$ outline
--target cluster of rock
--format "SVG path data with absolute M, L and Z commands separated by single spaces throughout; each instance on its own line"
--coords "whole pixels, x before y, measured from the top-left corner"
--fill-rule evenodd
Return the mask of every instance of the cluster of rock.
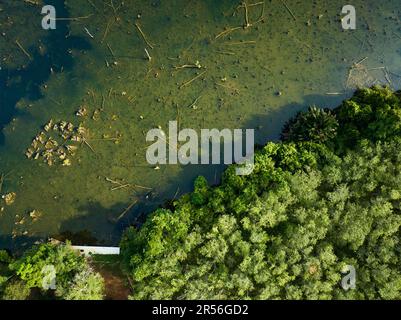
M 27 229 L 27 227 L 33 223 L 37 222 L 39 218 L 41 218 L 42 214 L 43 213 L 36 209 L 34 210 L 27 213 L 29 214 L 22 216 L 21 217 L 18 213 L 15 217 L 15 227 L 12 232 L 12 237 L 15 238 L 19 236 L 27 236 L 29 235 L 29 231 L 25 229 Z
M 7 206 L 11 206 L 15 201 L 17 196 L 15 192 L 12 192 L 5 194 L 1 196 L 0 204 L 2 202 Z M 0 214 L 4 212 L 5 208 L 4 206 L 0 206 Z
M 8 206 L 12 205 L 15 201 L 16 197 L 16 193 L 14 192 L 10 192 L 10 193 L 3 195 L 2 198 L 7 206 Z
M 86 129 L 80 125 L 76 128 L 72 123 L 65 121 L 55 122 L 51 119 L 43 128 L 44 130 L 39 133 L 33 140 L 31 145 L 27 150 L 25 154 L 28 159 L 38 160 L 41 159 L 50 166 L 60 164 L 63 166 L 69 166 L 72 164 L 71 159 L 75 154 L 80 144 L 85 141 L 85 137 L 87 133 Z

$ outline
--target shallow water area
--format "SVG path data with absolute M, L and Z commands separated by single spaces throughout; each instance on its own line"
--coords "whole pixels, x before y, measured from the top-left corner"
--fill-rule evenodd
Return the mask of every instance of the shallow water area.
M 299 111 L 313 104 L 323 107 L 334 107 L 351 95 L 357 86 L 387 85 L 395 89 L 401 89 L 401 8 L 398 1 L 353 1 L 357 15 L 357 29 L 344 31 L 341 26 L 341 9 L 344 4 L 338 1 L 247 1 L 246 11 L 241 1 L 222 0 L 131 1 L 105 0 L 45 1 L 55 6 L 58 20 L 56 30 L 42 30 L 41 25 L 43 1 L 22 1 L 0 0 L 0 9 L 0 168 L 0 195 L 15 193 L 15 201 L 9 205 L 0 199 L 0 247 L 17 249 L 44 238 L 62 233 L 77 234 L 81 242 L 116 245 L 125 227 L 135 222 L 139 214 L 149 212 L 166 201 L 191 190 L 194 177 L 205 174 L 211 184 L 217 183 L 224 166 L 194 166 L 162 165 L 156 168 L 146 162 L 146 132 L 157 127 L 167 130 L 169 121 L 178 121 L 180 128 L 205 129 L 228 129 L 252 128 L 256 129 L 256 143 L 263 144 L 268 140 L 277 139 L 285 121 Z M 50 167 L 44 159 L 32 160 L 25 155 L 33 140 L 51 119 L 56 123 L 63 121 L 85 129 L 84 141 L 75 144 L 78 148 L 69 158 L 71 165 L 54 164 Z M 48 135 L 57 135 L 58 143 L 63 144 L 63 138 L 53 128 Z

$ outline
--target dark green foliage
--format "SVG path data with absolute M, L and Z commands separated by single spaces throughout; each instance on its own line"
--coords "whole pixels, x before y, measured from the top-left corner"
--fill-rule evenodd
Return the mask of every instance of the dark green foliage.
M 362 140 L 367 139 L 373 141 L 387 141 L 392 138 L 401 134 L 401 92 L 394 92 L 387 88 L 377 86 L 356 91 L 353 97 L 345 101 L 337 108 L 332 111 L 325 109 L 319 109 L 315 107 L 311 107 L 307 112 L 300 112 L 295 118 L 288 121 L 283 130 L 282 137 L 283 141 L 310 141 L 319 143 L 323 143 L 330 147 L 334 147 L 336 152 L 341 154 L 345 152 L 347 148 L 352 148 Z
M 49 243 L 34 247 L 25 253 L 23 257 L 17 260 L 10 265 L 10 267 L 21 279 L 25 281 L 30 288 L 41 288 L 44 275 L 44 269 L 48 266 L 54 266 L 56 273 L 56 279 L 57 287 L 61 290 L 67 288 L 75 273 L 85 267 L 86 263 L 84 258 L 72 250 L 69 246 L 57 245 Z
M 194 191 L 191 196 L 191 202 L 195 205 L 202 205 L 207 201 L 208 191 L 208 185 L 206 179 L 203 177 L 199 177 L 195 180 L 194 187 Z
M 312 105 L 307 112 L 301 112 L 296 115 L 296 117 L 288 121 L 283 130 L 282 137 L 282 141 L 310 141 L 320 143 L 325 143 L 336 136 L 339 124 L 334 114 L 329 109 L 320 109 Z
M 7 251 L 3 250 L 0 250 L 0 263 L 4 263 L 3 264 L 11 262 L 11 258 Z
M 11 261 L 12 260 L 10 256 L 6 251 L 2 250 L 0 250 L 0 299 L 4 294 L 4 290 L 6 290 L 8 285 L 10 284 L 10 280 L 12 277 L 12 273 L 8 266 Z
M 386 141 L 401 134 L 401 103 L 400 94 L 392 92 L 389 88 L 373 87 L 372 88 L 358 90 L 352 98 L 346 101 L 339 107 L 335 111 L 338 120 L 340 124 L 337 140 L 337 146 L 342 152 L 346 148 L 351 148 L 362 139 L 368 139 L 372 141 L 377 141 L 379 140 Z

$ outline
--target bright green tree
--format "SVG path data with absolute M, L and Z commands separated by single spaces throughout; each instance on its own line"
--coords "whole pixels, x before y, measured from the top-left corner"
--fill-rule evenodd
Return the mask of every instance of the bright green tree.
M 55 280 L 55 295 L 61 299 L 76 300 L 97 300 L 102 299 L 104 290 L 104 282 L 102 277 L 97 273 L 92 270 L 87 259 L 72 249 L 69 243 L 65 244 L 60 244 L 46 243 L 34 247 L 25 253 L 24 256 L 14 261 L 10 264 L 10 268 L 15 274 L 20 279 L 26 284 L 27 288 L 38 288 L 45 292 L 50 289 L 52 279 L 48 278 L 48 273 L 54 270 Z

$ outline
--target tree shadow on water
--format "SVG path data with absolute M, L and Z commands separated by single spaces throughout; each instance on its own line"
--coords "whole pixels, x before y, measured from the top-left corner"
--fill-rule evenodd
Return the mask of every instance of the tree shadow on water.
M 84 245 L 118 245 L 123 231 L 129 226 L 139 223 L 141 215 L 145 212 L 150 212 L 156 209 L 159 203 L 154 203 L 154 196 L 150 193 L 134 196 L 131 203 L 117 203 L 109 207 L 104 206 L 98 202 L 90 202 L 77 208 L 77 216 L 63 222 L 60 228 L 60 234 L 52 236 L 61 241 L 67 240 L 71 240 L 73 244 Z
M 269 111 L 265 114 L 260 115 L 256 115 L 247 123 L 246 128 L 255 128 L 255 143 L 258 145 L 264 145 L 270 141 L 279 141 L 281 133 L 287 121 L 295 116 L 298 112 L 307 110 L 311 106 L 316 106 L 319 108 L 327 108 L 332 109 L 340 105 L 344 99 L 346 99 L 352 96 L 353 92 L 349 91 L 347 94 L 335 96 L 321 95 L 307 95 L 303 97 L 302 103 L 291 103 L 280 107 L 274 110 Z
M 1 235 L 0 238 L 0 250 L 4 250 L 5 249 L 10 251 L 14 255 L 21 255 L 25 250 L 29 249 L 32 245 L 36 243 L 43 242 L 43 238 L 38 236 L 30 236 L 20 235 L 13 238 L 13 237 L 6 235 Z
M 69 36 L 70 32 L 70 25 L 68 20 L 58 20 L 56 29 L 47 31 L 48 36 L 41 40 L 41 43 L 46 50 L 44 54 L 37 46 L 31 46 L 28 50 L 32 58 L 28 64 L 16 69 L 2 68 L 0 71 L 0 145 L 5 144 L 5 138 L 2 130 L 19 112 L 16 106 L 19 101 L 24 98 L 32 101 L 36 101 L 42 98 L 41 88 L 48 80 L 51 74 L 51 70 L 56 73 L 72 69 L 74 62 L 74 57 L 68 52 L 72 49 L 87 50 L 91 48 L 88 41 L 81 37 Z M 59 17 L 67 18 L 70 16 L 64 0 L 50 0 L 45 3 L 54 6 Z M 37 28 L 41 28 L 40 23 Z
M 129 203 L 119 203 L 107 209 L 98 203 L 89 203 L 79 209 L 79 216 L 63 223 L 61 229 L 85 234 L 89 232 L 97 240 L 96 245 L 117 245 L 125 229 L 130 226 L 140 227 L 146 219 L 148 214 L 161 207 L 172 208 L 172 199 L 178 199 L 181 195 L 193 191 L 193 180 L 200 175 L 205 176 L 210 185 L 218 185 L 226 165 L 190 165 L 182 167 L 180 174 L 171 180 L 170 185 L 162 186 L 157 190 L 139 196 L 136 203 L 131 207 Z M 268 112 L 263 115 L 255 115 L 243 128 L 255 128 L 255 142 L 259 145 L 264 145 L 269 141 L 278 141 L 283 127 L 288 120 L 300 111 L 307 110 L 309 106 L 314 105 L 324 108 L 333 108 L 341 104 L 347 96 L 335 96 L 309 95 L 304 97 L 303 102 L 290 104 Z M 88 245 L 90 243 L 81 239 L 70 237 L 74 244 Z

